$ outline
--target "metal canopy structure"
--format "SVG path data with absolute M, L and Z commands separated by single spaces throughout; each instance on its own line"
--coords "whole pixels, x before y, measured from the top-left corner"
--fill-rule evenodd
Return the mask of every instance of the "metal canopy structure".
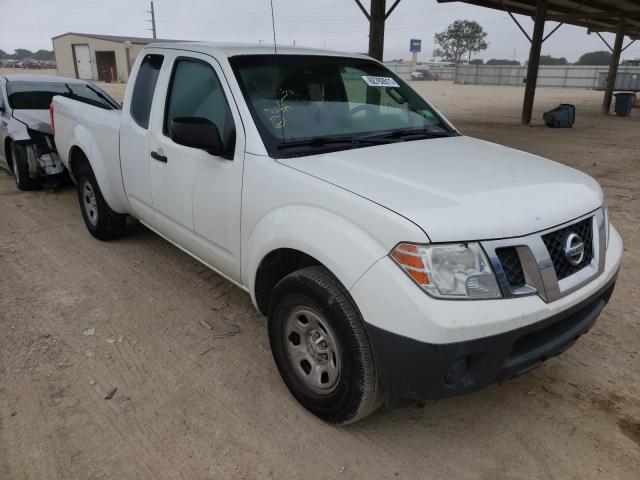
M 512 18 L 531 43 L 522 116 L 522 125 L 529 125 L 531 121 L 542 43 L 548 38 L 563 24 L 568 24 L 587 28 L 589 33 L 594 32 L 600 36 L 613 53 L 607 79 L 602 109 L 605 114 L 609 113 L 621 53 L 640 36 L 640 0 L 436 0 L 440 3 L 460 2 L 507 12 Z M 532 17 L 534 21 L 534 29 L 530 37 L 514 16 L 515 13 Z M 608 32 L 616 34 L 614 45 L 610 46 L 599 33 Z M 547 20 L 561 23 L 544 37 L 544 27 Z M 625 35 L 631 40 L 627 46 L 623 46 Z

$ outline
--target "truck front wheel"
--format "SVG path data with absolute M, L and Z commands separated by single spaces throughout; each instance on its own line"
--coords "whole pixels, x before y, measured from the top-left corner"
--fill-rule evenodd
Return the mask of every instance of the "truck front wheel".
M 382 402 L 382 392 L 376 373 L 373 356 L 361 317 L 353 301 L 344 287 L 328 270 L 321 266 L 312 266 L 289 274 L 278 283 L 270 300 L 268 329 L 271 348 L 278 370 L 291 393 L 305 408 L 323 420 L 333 424 L 343 425 L 355 422 L 376 410 Z
M 123 235 L 126 216 L 113 211 L 108 205 L 103 197 L 91 167 L 87 164 L 83 164 L 79 169 L 77 176 L 78 195 L 80 206 L 85 224 L 90 233 L 97 239 L 105 241 L 116 239 Z

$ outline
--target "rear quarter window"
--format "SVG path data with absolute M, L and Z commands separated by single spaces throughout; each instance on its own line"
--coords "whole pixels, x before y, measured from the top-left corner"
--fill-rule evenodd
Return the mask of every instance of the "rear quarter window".
M 150 113 L 154 94 L 158 77 L 164 58 L 162 55 L 149 54 L 144 57 L 136 78 L 131 101 L 130 113 L 135 122 L 144 129 L 148 128 Z

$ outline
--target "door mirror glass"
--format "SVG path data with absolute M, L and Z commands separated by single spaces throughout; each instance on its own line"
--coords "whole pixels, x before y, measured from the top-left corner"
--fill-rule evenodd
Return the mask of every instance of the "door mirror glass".
M 223 146 L 219 130 L 215 124 L 207 119 L 199 117 L 180 117 L 172 119 L 170 130 L 170 137 L 175 143 L 190 147 L 204 150 L 211 154 L 217 155 L 221 154 L 223 150 Z

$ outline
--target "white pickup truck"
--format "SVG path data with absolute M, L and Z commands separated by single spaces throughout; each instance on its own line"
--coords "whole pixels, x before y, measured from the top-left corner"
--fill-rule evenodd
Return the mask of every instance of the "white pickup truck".
M 522 374 L 567 348 L 593 325 L 613 291 L 622 253 L 621 237 L 609 222 L 601 188 L 592 178 L 569 167 L 532 155 L 462 135 L 431 105 L 383 65 L 364 56 L 300 49 L 245 47 L 198 43 L 147 46 L 136 59 L 121 111 L 101 109 L 66 98 L 53 97 L 56 149 L 77 183 L 80 206 L 87 228 L 97 239 L 110 240 L 122 235 L 128 214 L 249 293 L 257 309 L 267 316 L 270 344 L 277 367 L 293 396 L 312 413 L 333 424 L 351 423 L 374 411 L 384 400 L 440 398 L 464 393 Z

